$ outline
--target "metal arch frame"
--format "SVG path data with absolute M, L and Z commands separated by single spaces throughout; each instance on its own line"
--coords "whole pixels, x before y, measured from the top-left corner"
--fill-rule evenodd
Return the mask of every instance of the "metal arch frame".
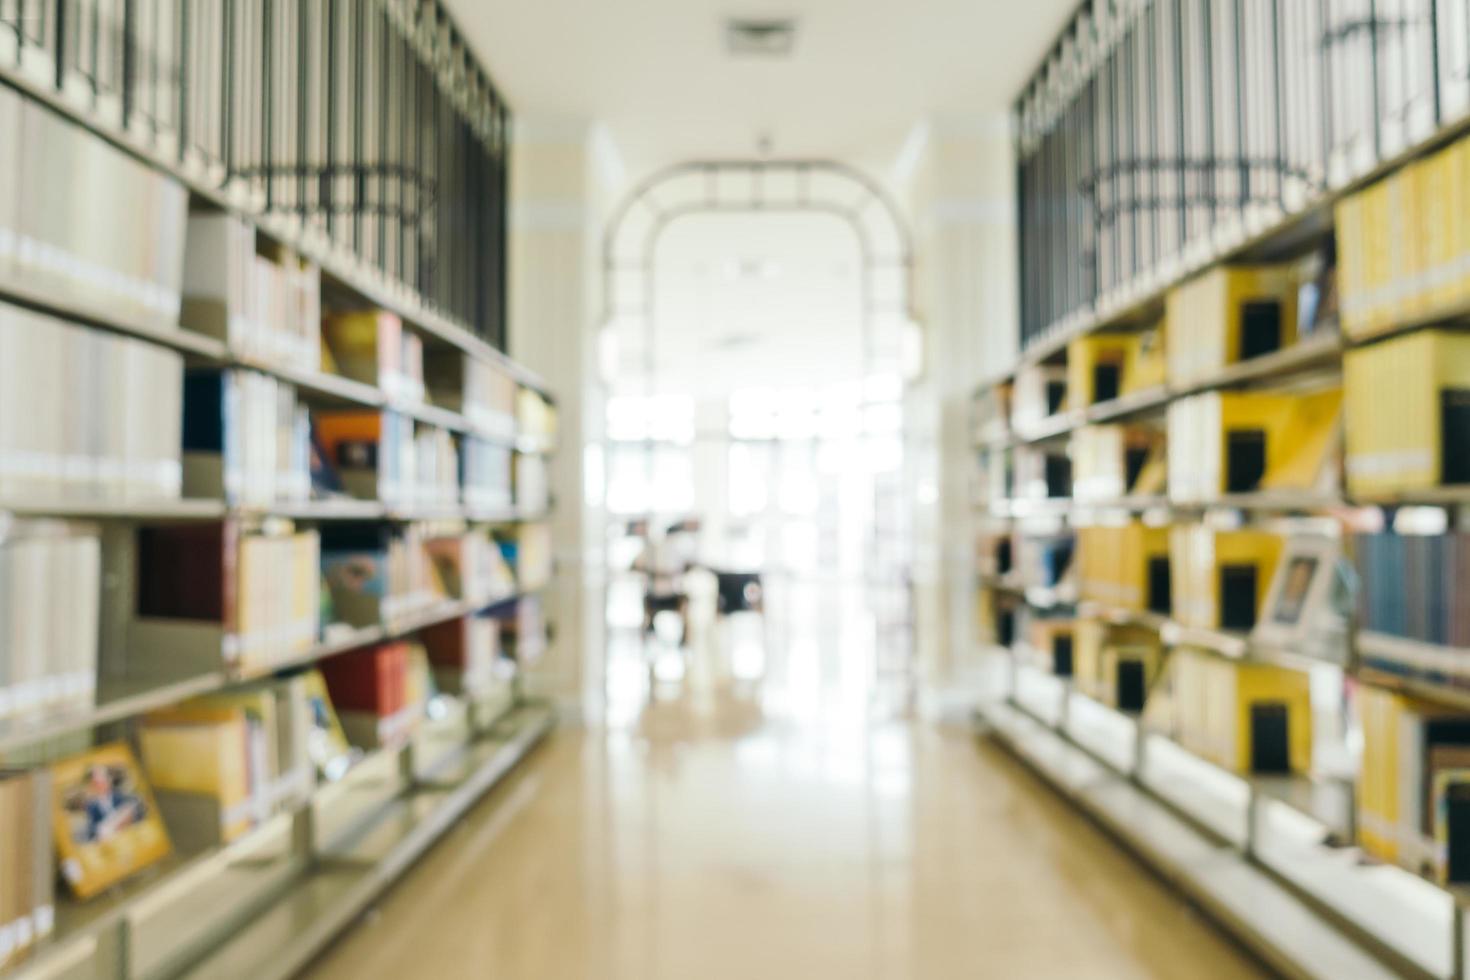
M 644 382 L 651 387 L 654 377 L 655 307 L 655 257 L 659 240 L 671 224 L 682 218 L 705 214 L 805 213 L 830 215 L 845 221 L 857 239 L 861 260 L 862 327 L 865 363 L 871 360 L 874 317 L 880 313 L 897 314 L 917 323 L 913 302 L 913 254 L 911 233 L 895 202 L 881 185 L 858 169 L 842 162 L 820 159 L 754 160 L 713 160 L 681 162 L 659 170 L 637 184 L 614 210 L 603 236 L 603 328 L 609 328 L 624 316 L 640 316 L 645 337 Z M 899 269 L 902 296 L 896 309 L 877 309 L 871 289 L 876 272 Z M 633 242 L 633 259 L 621 262 L 617 250 L 630 218 L 639 207 L 649 210 L 652 220 L 641 242 Z M 689 201 L 661 207 L 656 195 L 660 188 L 689 177 L 701 178 L 701 193 Z M 892 254 L 882 253 L 863 217 L 876 205 L 895 248 Z M 643 301 L 634 310 L 624 306 L 618 285 L 619 272 L 641 272 L 637 289 Z M 793 198 L 767 199 L 764 195 L 766 180 L 771 175 L 795 177 L 796 194 Z M 843 190 L 856 190 L 853 198 L 833 200 L 830 195 L 812 194 L 812 177 L 836 178 Z M 747 178 L 743 195 L 721 193 L 721 176 L 738 175 Z

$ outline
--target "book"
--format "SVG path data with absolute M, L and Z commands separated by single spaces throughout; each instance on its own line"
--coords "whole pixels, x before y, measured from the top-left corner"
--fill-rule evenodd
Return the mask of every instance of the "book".
M 184 376 L 184 418 L 182 436 L 185 493 L 192 497 L 219 498 L 238 506 L 268 508 L 276 504 L 305 502 L 311 493 L 310 450 L 310 424 L 306 407 L 298 403 L 294 387 L 265 374 L 242 370 L 192 369 Z
M 414 525 L 393 527 L 369 523 L 346 523 L 322 528 L 321 533 L 321 571 L 331 595 L 334 612 L 340 621 L 359 627 L 389 622 L 433 603 L 435 575 L 422 528 Z
M 129 747 L 115 742 L 62 760 L 51 767 L 51 823 L 62 878 L 76 897 L 86 900 L 169 855 L 172 845 L 149 787 Z
M 1470 434 L 1470 336 L 1443 330 L 1430 330 L 1391 339 L 1348 351 L 1343 362 L 1346 411 L 1346 470 L 1348 485 L 1354 495 L 1375 499 L 1442 485 L 1470 482 L 1470 472 L 1461 448 Z
M 97 686 L 102 582 L 101 529 L 86 523 L 34 520 L 15 522 L 0 535 L 0 652 L 0 719 L 31 719 L 81 710 L 94 704 Z
M 198 707 L 153 713 L 143 719 L 138 736 L 144 768 L 176 845 L 189 852 L 237 840 L 255 825 L 250 768 L 250 738 L 244 708 L 222 706 L 209 709 Z
M 0 879 L 0 968 L 23 961 L 36 946 L 53 931 L 55 919 L 54 879 L 55 871 L 51 841 L 51 775 L 48 769 L 0 769 L 0 867 L 5 873 Z
M 138 584 L 132 619 L 128 623 L 130 642 L 142 649 L 166 675 L 217 668 L 224 662 L 249 675 L 264 672 L 313 646 L 319 634 L 320 538 L 316 531 L 298 532 L 280 528 L 259 532 L 249 531 L 233 520 L 219 524 L 143 526 L 137 530 Z
M 1344 394 L 1340 388 L 1331 387 L 1304 393 L 1210 392 L 1171 402 L 1168 411 L 1168 483 L 1170 499 L 1187 503 L 1207 503 L 1227 494 L 1284 491 L 1335 493 L 1338 488 L 1338 458 L 1342 432 L 1341 409 Z
M 76 500 L 161 500 L 178 498 L 181 491 L 180 435 L 183 375 L 181 356 L 158 346 L 97 331 L 0 303 L 0 505 L 6 499 L 28 502 L 53 498 Z
M 1166 298 L 1166 341 L 1169 382 L 1184 385 L 1212 377 L 1228 366 L 1289 347 L 1297 341 L 1296 273 L 1290 264 L 1263 266 L 1217 266 L 1170 290 Z

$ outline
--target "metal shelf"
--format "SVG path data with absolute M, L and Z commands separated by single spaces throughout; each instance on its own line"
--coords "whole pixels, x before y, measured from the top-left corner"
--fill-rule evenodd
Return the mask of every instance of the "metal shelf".
M 30 500 L 0 500 L 0 513 L 8 513 L 24 517 L 45 517 L 104 520 L 144 520 L 203 521 L 222 520 L 226 515 L 227 509 L 223 501 L 185 498 L 166 500 L 144 501 L 68 501 L 64 499 Z
M 549 732 L 555 722 L 548 710 L 530 718 L 510 740 L 500 744 L 473 745 L 466 749 L 471 768 L 468 777 L 447 787 L 432 783 L 392 802 L 373 824 L 389 834 L 385 853 L 365 859 L 349 844 L 328 850 L 320 863 L 279 902 L 271 906 L 185 975 L 200 980 L 223 976 L 284 979 L 295 976 L 392 883 L 456 823 L 491 788 L 502 780 Z

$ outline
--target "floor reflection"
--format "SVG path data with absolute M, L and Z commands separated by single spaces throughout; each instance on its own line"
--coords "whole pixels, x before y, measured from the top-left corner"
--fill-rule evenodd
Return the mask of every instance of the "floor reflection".
M 864 723 L 906 717 L 912 703 L 912 680 L 907 633 L 885 627 L 877 611 L 897 604 L 891 590 L 865 583 L 778 575 L 766 577 L 765 612 L 716 616 L 713 578 L 690 575 L 690 636 L 682 643 L 677 616 L 661 614 L 651 635 L 642 632 L 642 585 L 636 576 L 616 577 L 608 591 L 607 726 L 614 731 L 635 728 L 646 710 L 670 699 L 687 702 L 686 708 L 747 703 L 766 720 L 819 725 Z

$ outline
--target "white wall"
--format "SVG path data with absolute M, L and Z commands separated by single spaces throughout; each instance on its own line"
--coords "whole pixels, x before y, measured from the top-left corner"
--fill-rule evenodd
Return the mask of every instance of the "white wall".
M 600 447 L 604 422 L 604 394 L 598 381 L 596 338 L 601 316 L 601 233 L 612 195 L 624 180 L 599 128 L 579 120 L 518 118 L 513 137 L 510 236 L 510 355 L 541 374 L 559 401 L 560 448 L 551 465 L 551 488 L 556 504 L 553 519 L 558 571 L 547 595 L 547 613 L 554 626 L 553 641 L 544 660 L 527 673 L 527 693 L 557 699 L 566 711 L 596 713 L 601 707 L 605 569 L 601 458 Z
M 979 382 L 1009 370 L 1017 360 L 1018 332 L 1014 170 L 1008 120 L 1003 113 L 964 119 L 934 120 L 917 127 L 895 167 L 894 183 L 912 218 L 915 234 L 915 300 L 926 338 L 926 374 L 909 395 L 907 443 L 915 488 L 917 641 L 922 705 L 930 715 L 963 708 L 988 676 L 977 654 L 974 628 L 973 515 L 969 504 L 972 444 L 969 432 L 970 398 Z

